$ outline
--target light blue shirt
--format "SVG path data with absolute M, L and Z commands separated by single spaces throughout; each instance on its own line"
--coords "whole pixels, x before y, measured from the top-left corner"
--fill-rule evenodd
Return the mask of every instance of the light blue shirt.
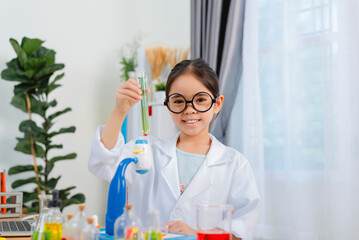
M 184 184 L 186 188 L 195 175 L 202 164 L 206 156 L 207 155 L 202 155 L 189 153 L 181 151 L 180 149 L 176 148 L 178 171 L 180 184 Z

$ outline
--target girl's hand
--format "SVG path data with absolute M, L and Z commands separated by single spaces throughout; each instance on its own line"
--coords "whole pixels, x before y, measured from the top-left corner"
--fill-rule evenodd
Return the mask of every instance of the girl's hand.
M 168 225 L 168 232 L 176 233 L 187 234 L 196 234 L 197 232 L 196 230 L 190 227 L 183 222 L 181 221 L 170 221 L 172 222 L 167 222 L 166 225 Z
M 125 115 L 127 115 L 128 112 L 132 106 L 142 99 L 142 95 L 141 86 L 137 81 L 133 79 L 129 79 L 129 80 L 125 82 L 120 84 L 116 91 L 116 104 L 115 108 L 121 113 Z

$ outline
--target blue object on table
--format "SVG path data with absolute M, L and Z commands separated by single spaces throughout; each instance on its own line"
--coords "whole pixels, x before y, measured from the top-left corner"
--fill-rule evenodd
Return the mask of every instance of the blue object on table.
M 124 210 L 124 207 L 126 203 L 126 186 L 125 173 L 127 166 L 132 162 L 134 162 L 138 159 L 134 158 L 126 158 L 121 161 L 113 178 L 110 184 L 108 198 L 106 218 L 106 235 L 114 235 L 114 223 L 118 217 L 122 215 Z

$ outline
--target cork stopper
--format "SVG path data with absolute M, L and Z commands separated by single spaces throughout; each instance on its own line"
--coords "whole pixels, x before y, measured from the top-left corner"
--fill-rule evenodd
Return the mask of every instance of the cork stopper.
M 73 218 L 74 214 L 68 214 L 66 215 L 67 219 L 67 220 L 71 220 Z
M 84 211 L 86 207 L 86 205 L 84 204 L 79 204 L 78 207 L 80 212 Z
M 131 210 L 132 209 L 132 205 L 128 204 L 125 205 L 125 210 Z
M 87 218 L 88 225 L 89 224 L 93 224 L 94 222 L 94 218 L 90 217 L 92 218 Z

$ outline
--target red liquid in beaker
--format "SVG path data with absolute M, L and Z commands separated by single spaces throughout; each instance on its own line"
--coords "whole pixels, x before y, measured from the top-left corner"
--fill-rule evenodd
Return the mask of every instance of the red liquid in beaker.
M 223 232 L 197 232 L 197 240 L 229 240 L 233 239 L 230 237 L 232 237 L 231 233 Z

